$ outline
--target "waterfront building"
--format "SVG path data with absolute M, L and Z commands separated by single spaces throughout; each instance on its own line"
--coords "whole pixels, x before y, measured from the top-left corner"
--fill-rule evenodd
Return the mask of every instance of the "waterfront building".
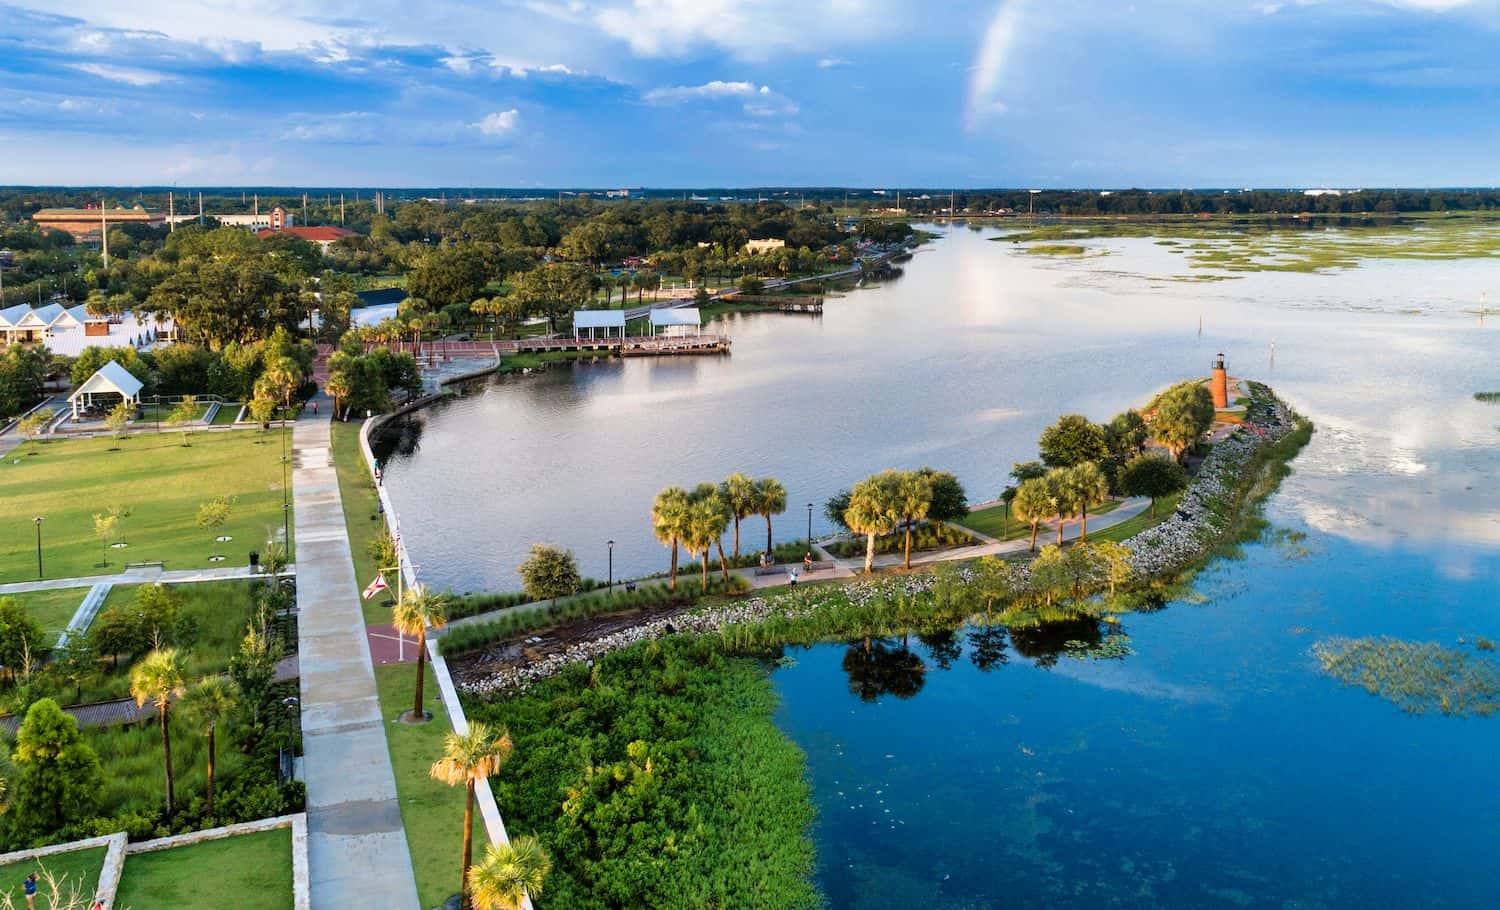
M 588 340 L 593 340 L 597 337 L 607 339 L 611 337 L 624 338 L 626 323 L 624 310 L 580 310 L 573 313 L 573 327 L 575 340 L 582 340 L 586 336 Z

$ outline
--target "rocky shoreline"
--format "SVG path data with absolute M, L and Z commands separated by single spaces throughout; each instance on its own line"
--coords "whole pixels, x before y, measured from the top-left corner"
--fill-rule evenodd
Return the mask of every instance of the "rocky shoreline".
M 1182 568 L 1201 558 L 1224 537 L 1235 517 L 1215 508 L 1247 481 L 1244 473 L 1258 453 L 1289 435 L 1298 426 L 1299 417 L 1267 389 L 1266 398 L 1252 405 L 1244 426 L 1214 445 L 1171 517 L 1123 542 L 1132 553 L 1132 566 L 1140 576 L 1152 576 Z M 731 626 L 762 622 L 771 617 L 794 619 L 818 608 L 813 589 L 769 597 L 760 596 L 639 624 L 592 640 L 575 642 L 561 651 L 523 665 L 506 667 L 483 679 L 458 684 L 464 694 L 481 698 L 525 690 L 538 681 L 555 676 L 572 663 L 588 663 L 608 653 L 675 633 L 715 633 Z M 935 576 L 925 574 L 855 581 L 843 590 L 856 603 L 892 593 L 919 594 L 930 592 Z

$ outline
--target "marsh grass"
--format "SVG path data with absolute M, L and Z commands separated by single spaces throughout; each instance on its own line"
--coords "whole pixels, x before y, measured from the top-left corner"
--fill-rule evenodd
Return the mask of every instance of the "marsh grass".
M 1361 688 L 1412 714 L 1438 713 L 1465 716 L 1488 716 L 1500 710 L 1500 663 L 1433 643 L 1412 642 L 1390 637 L 1345 638 L 1336 636 L 1316 643 L 1311 650 L 1323 673 L 1349 686 Z

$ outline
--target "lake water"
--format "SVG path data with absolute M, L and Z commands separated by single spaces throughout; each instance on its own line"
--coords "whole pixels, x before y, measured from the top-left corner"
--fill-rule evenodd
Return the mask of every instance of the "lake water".
M 1326 636 L 1389 635 L 1468 649 L 1477 636 L 1499 637 L 1500 407 L 1474 402 L 1472 392 L 1500 388 L 1495 335 L 1475 311 L 1480 290 L 1500 288 L 1500 261 L 1375 261 L 1339 274 L 1258 273 L 1213 284 L 1167 280 L 1191 273 L 1176 254 L 1143 238 L 1092 243 L 1108 255 L 1060 260 L 1030 257 L 960 226 L 907 264 L 903 278 L 829 302 L 822 320 L 772 314 L 728 320 L 735 351 L 729 358 L 613 362 L 503 379 L 422 416 L 415 447 L 391 457 L 388 479 L 410 548 L 428 580 L 462 589 L 514 586 L 513 569 L 532 540 L 571 545 L 592 574 L 604 573 L 604 539 L 615 538 L 617 574 L 661 569 L 667 553 L 651 539 L 647 513 L 656 489 L 745 471 L 779 476 L 794 508 L 777 526 L 789 538 L 805 531 L 806 508 L 876 468 L 928 464 L 956 471 L 976 500 L 998 492 L 1011 462 L 1031 457 L 1037 432 L 1064 410 L 1104 419 L 1226 353 L 1233 374 L 1267 381 L 1319 426 L 1267 513 L 1276 526 L 1308 534 L 1259 544 L 1201 574 L 1190 601 L 1123 619 L 1132 654 L 1113 661 L 1054 656 L 1057 640 L 1098 634 L 1089 628 L 987 640 L 908 644 L 924 670 L 905 674 L 906 697 L 852 695 L 844 645 L 790 650 L 796 665 L 775 671 L 783 728 L 807 751 L 818 811 L 819 880 L 835 908 L 1165 907 L 1486 907 L 1500 894 L 1500 800 L 1494 776 L 1500 720 L 1416 715 L 1321 676 L 1308 648 Z M 911 665 L 896 639 L 881 652 Z

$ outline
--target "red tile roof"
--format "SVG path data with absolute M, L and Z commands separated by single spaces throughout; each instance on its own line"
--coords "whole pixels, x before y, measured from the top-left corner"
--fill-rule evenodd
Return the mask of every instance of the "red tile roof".
M 265 237 L 280 233 L 292 235 L 313 242 L 325 243 L 335 241 L 343 237 L 356 236 L 358 232 L 334 226 L 293 226 L 278 230 L 268 229 L 263 229 L 256 232 L 257 237 Z

